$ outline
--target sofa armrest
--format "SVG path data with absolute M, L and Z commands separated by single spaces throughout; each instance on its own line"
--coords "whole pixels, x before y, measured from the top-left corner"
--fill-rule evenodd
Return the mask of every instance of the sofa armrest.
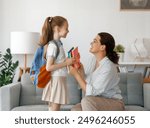
M 21 87 L 21 83 L 19 82 L 15 83 L 12 83 L 7 85 L 0 88 L 0 110 L 3 111 L 8 111 L 15 107 L 19 105 L 19 100 Z
M 144 95 L 144 106 L 145 108 L 150 110 L 150 83 L 144 83 L 143 85 L 143 89 L 144 93 L 143 91 Z

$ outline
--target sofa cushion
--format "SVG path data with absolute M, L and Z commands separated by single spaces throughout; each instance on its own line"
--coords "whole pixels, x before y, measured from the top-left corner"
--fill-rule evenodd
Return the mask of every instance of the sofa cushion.
M 74 105 L 70 105 L 72 104 L 68 105 L 61 105 L 60 111 L 70 111 Z
M 120 75 L 120 80 L 119 84 L 122 94 L 125 105 L 136 105 L 143 106 L 144 102 L 143 104 L 144 100 L 143 102 L 143 78 L 141 73 L 122 73 L 118 74 Z
M 74 78 L 75 77 L 73 77 L 69 75 L 67 76 L 67 80 L 68 94 L 69 104 L 76 104 L 80 102 L 82 97 L 82 93 L 81 88 L 80 90 L 77 82 Z
M 11 111 L 48 111 L 48 105 L 44 104 L 46 105 L 29 105 L 19 106 L 12 109 Z M 73 106 L 74 105 L 61 105 L 61 106 L 60 110 L 63 111 L 70 111 Z
M 146 111 L 149 110 L 141 106 L 133 105 L 126 105 L 125 107 L 125 111 Z
M 46 105 L 25 105 L 23 106 L 19 106 L 12 109 L 11 111 L 48 111 L 48 106 Z
M 45 103 L 46 102 L 41 100 L 42 96 L 43 89 L 37 87 L 33 85 L 30 79 L 29 73 L 26 73 L 22 75 L 21 80 L 21 92 L 20 101 L 20 105 L 30 105 L 45 104 Z M 67 78 L 68 95 L 68 97 L 69 103 L 67 104 L 76 104 L 80 102 L 81 100 L 81 91 L 82 90 L 78 89 L 78 85 L 77 82 L 72 76 L 68 75 Z
M 26 73 L 22 75 L 21 80 L 21 86 L 22 84 L 21 89 L 20 104 L 21 105 L 32 105 L 41 104 L 45 104 L 45 102 L 41 100 L 42 90 L 44 89 L 41 89 L 33 85 L 30 79 L 29 73 Z

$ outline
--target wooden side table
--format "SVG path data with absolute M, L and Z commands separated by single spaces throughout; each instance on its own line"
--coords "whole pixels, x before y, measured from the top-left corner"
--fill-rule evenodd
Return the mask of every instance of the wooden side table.
M 21 80 L 21 77 L 23 73 L 30 73 L 30 67 L 22 68 L 20 66 L 19 71 L 20 69 L 19 74 L 18 82 L 22 81 Z
M 150 77 L 146 77 L 148 78 L 144 78 L 143 82 L 146 83 L 150 83 Z

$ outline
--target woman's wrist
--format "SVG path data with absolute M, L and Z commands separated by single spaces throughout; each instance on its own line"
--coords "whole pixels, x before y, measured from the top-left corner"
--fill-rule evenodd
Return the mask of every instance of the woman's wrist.
M 80 76 L 79 72 L 75 71 L 77 72 L 74 72 L 74 76 L 75 78 L 80 77 Z
M 78 73 L 74 74 L 74 76 L 78 82 L 80 86 L 83 90 L 84 92 L 86 89 L 86 82 L 82 76 L 77 72 Z

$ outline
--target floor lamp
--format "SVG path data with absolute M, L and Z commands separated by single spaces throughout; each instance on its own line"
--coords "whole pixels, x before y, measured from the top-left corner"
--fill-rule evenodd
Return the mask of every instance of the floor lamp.
M 23 54 L 24 56 L 24 67 L 20 67 L 19 77 L 18 81 L 22 80 L 21 79 L 21 75 L 25 72 L 29 72 L 30 68 L 28 67 L 27 66 L 27 55 L 32 54 L 34 54 L 39 42 L 40 34 L 41 33 L 33 32 L 11 32 L 10 38 L 11 48 L 11 53 L 14 54 Z

